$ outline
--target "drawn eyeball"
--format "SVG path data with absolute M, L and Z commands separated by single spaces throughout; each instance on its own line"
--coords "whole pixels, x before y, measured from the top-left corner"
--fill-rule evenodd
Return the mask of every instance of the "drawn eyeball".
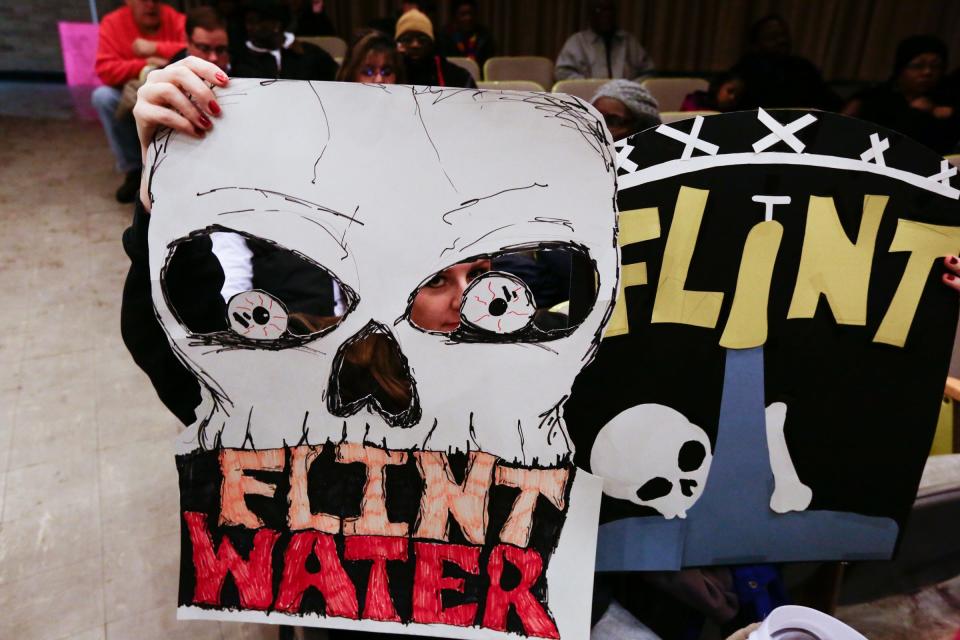
M 269 294 L 260 290 L 251 290 L 234 295 L 228 302 L 227 311 L 227 320 L 231 329 L 242 336 L 254 340 L 273 340 L 278 338 L 287 330 L 288 318 L 287 312 L 281 302 Z
M 464 297 L 461 306 L 461 320 L 467 325 L 498 334 L 510 334 L 523 329 L 531 323 L 536 309 L 532 294 L 526 284 L 515 276 L 501 272 L 487 272 L 474 280 L 464 292 Z

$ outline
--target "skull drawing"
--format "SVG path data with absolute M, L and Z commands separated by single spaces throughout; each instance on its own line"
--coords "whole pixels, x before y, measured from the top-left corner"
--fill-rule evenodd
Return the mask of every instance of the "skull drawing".
M 151 145 L 151 270 L 158 316 L 179 358 L 201 381 L 203 399 L 196 422 L 180 436 L 180 452 L 218 447 L 265 448 L 332 442 L 370 442 L 390 449 L 481 450 L 520 464 L 550 466 L 569 460 L 572 450 L 559 411 L 574 379 L 594 354 L 617 287 L 618 252 L 615 240 L 615 173 L 608 134 L 593 109 L 575 98 L 545 94 L 334 83 L 235 80 L 218 95 L 225 114 L 203 141 L 166 131 Z M 537 295 L 498 262 L 504 256 L 523 256 L 537 251 L 563 254 L 586 266 L 591 292 L 580 316 L 560 328 L 535 323 Z M 492 265 L 459 306 L 464 319 L 454 331 L 434 331 L 410 322 L 415 297 L 448 267 L 484 260 Z M 396 394 L 382 392 L 388 386 L 356 364 L 353 355 L 363 347 L 391 358 Z M 289 291 L 299 279 L 329 287 L 330 310 L 310 314 Z M 273 288 L 262 286 L 248 261 L 274 269 Z M 218 249 L 226 238 L 237 241 L 245 258 Z M 194 273 L 213 272 L 208 299 Z
M 677 517 L 684 518 L 704 490 L 712 458 L 710 441 L 705 432 L 672 408 L 657 404 L 642 404 L 623 411 L 608 422 L 598 434 L 591 453 L 591 471 L 604 478 L 604 493 L 612 497 L 654 508 L 667 519 Z

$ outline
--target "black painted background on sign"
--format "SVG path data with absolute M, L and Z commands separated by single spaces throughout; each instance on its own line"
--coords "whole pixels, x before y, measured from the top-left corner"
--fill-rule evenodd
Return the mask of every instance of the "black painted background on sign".
M 899 218 L 944 225 L 959 224 L 957 202 L 882 175 L 833 169 L 780 165 L 740 165 L 684 174 L 619 192 L 619 210 L 658 207 L 662 234 L 657 239 L 623 248 L 622 264 L 646 261 L 650 284 L 626 289 L 630 334 L 603 340 L 597 357 L 577 379 L 564 413 L 577 449 L 577 464 L 588 468 L 593 437 L 607 421 L 625 409 L 648 402 L 672 406 L 706 431 L 715 443 L 723 380 L 724 350 L 718 345 L 732 301 L 743 244 L 749 230 L 763 219 L 763 205 L 751 201 L 753 194 L 790 195 L 792 204 L 776 206 L 774 217 L 785 229 L 774 272 L 768 310 L 769 334 L 765 348 L 766 404 L 783 400 L 788 406 L 785 429 L 788 445 L 800 478 L 813 489 L 812 509 L 829 509 L 896 518 L 902 527 L 912 503 L 935 427 L 957 318 L 957 295 L 939 283 L 943 265 L 933 264 L 905 348 L 871 342 L 903 273 L 909 254 L 887 252 Z M 871 274 L 866 327 L 837 325 L 823 296 L 813 319 L 785 319 L 796 283 L 810 195 L 833 197 L 847 237 L 856 240 L 865 193 L 890 196 L 878 233 Z M 724 292 L 724 301 L 716 329 L 650 322 L 661 259 L 678 193 L 682 185 L 710 191 L 687 281 L 686 289 Z M 817 114 L 821 121 L 800 136 L 809 145 L 806 151 L 859 156 L 873 127 L 841 117 Z M 764 132 L 753 114 L 731 114 L 728 128 L 711 116 L 702 136 L 724 149 L 743 151 Z M 887 164 L 918 167 L 917 173 L 936 174 L 939 160 L 932 152 L 895 134 L 880 131 L 892 141 Z M 630 140 L 638 148 L 630 158 L 678 156 L 682 145 L 650 130 Z M 605 497 L 601 521 L 656 514 L 654 510 Z M 796 111 L 775 114 L 786 123 L 802 115 Z
M 177 457 L 181 498 L 181 512 L 206 513 L 215 549 L 219 549 L 224 536 L 229 539 L 241 557 L 248 559 L 256 531 L 237 526 L 219 526 L 221 476 L 217 451 L 203 451 Z M 342 464 L 335 461 L 335 446 L 327 444 L 308 470 L 308 493 L 312 513 L 322 512 L 347 518 L 359 516 L 366 470 L 362 463 Z M 444 576 L 464 579 L 464 594 L 444 589 L 441 595 L 444 608 L 474 602 L 479 604 L 475 624 L 480 625 L 489 581 L 486 569 L 491 550 L 499 543 L 499 535 L 520 489 L 492 484 L 489 495 L 486 540 L 480 552 L 479 575 L 468 574 L 451 563 L 444 563 Z M 289 471 L 273 472 L 246 472 L 261 481 L 277 485 L 273 496 L 246 495 L 246 504 L 269 528 L 281 533 L 273 552 L 273 592 L 276 597 L 283 569 L 283 554 L 292 536 L 286 526 Z M 394 522 L 406 522 L 413 533 L 423 484 L 412 454 L 405 465 L 386 466 L 385 492 L 389 519 Z M 536 504 L 529 548 L 536 550 L 543 560 L 543 571 L 530 592 L 549 610 L 546 575 L 550 559 L 556 547 L 566 514 L 540 495 Z M 394 604 L 402 620 L 410 622 L 415 553 L 411 540 L 407 562 L 387 561 L 387 572 Z M 181 520 L 181 543 L 179 605 L 193 606 L 193 595 L 196 576 L 192 559 L 192 547 L 185 523 Z M 343 561 L 344 536 L 335 535 L 340 560 L 357 591 L 359 611 L 363 612 L 371 561 Z M 239 596 L 232 576 L 228 573 L 222 592 L 220 609 L 239 609 Z M 304 596 L 300 611 L 304 613 L 324 613 L 323 595 L 310 587 Z M 454 479 L 463 482 L 467 459 L 466 454 L 450 454 L 448 458 Z M 521 574 L 506 558 L 501 583 L 504 590 L 517 586 Z M 468 544 L 452 515 L 449 521 L 450 544 Z M 508 631 L 524 634 L 519 618 L 511 608 L 507 618 Z M 321 568 L 312 553 L 307 562 L 308 570 L 315 572 Z M 572 467 L 565 494 L 567 505 L 574 474 Z M 287 451 L 285 467 L 289 467 L 290 455 Z

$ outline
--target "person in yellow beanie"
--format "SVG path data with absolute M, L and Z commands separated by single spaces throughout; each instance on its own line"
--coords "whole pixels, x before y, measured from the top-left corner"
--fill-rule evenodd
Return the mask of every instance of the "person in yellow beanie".
M 436 54 L 433 26 L 428 16 L 415 9 L 404 13 L 397 22 L 395 37 L 399 51 L 403 54 L 406 70 L 407 80 L 410 84 L 436 86 L 475 88 L 476 82 L 468 71 L 447 61 L 444 57 Z

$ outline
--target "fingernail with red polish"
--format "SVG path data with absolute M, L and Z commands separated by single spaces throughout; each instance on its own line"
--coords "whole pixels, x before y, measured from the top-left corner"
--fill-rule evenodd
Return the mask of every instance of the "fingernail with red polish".
M 208 128 L 212 127 L 212 123 L 208 117 L 204 114 L 201 113 L 199 116 L 199 119 L 201 123 L 204 127 Z
M 955 276 L 947 274 L 945 277 L 948 281 L 952 281 L 955 280 Z
M 194 127 L 195 134 L 199 137 L 203 138 L 206 132 L 198 127 Z
M 215 100 L 211 100 L 208 105 L 210 112 L 214 115 L 220 115 L 221 111 L 221 108 Z
M 217 72 L 215 78 L 219 81 L 224 84 L 228 82 L 228 78 L 225 74 L 221 72 Z
M 949 263 L 954 265 L 958 263 L 958 259 L 955 257 L 950 257 L 949 259 Z

